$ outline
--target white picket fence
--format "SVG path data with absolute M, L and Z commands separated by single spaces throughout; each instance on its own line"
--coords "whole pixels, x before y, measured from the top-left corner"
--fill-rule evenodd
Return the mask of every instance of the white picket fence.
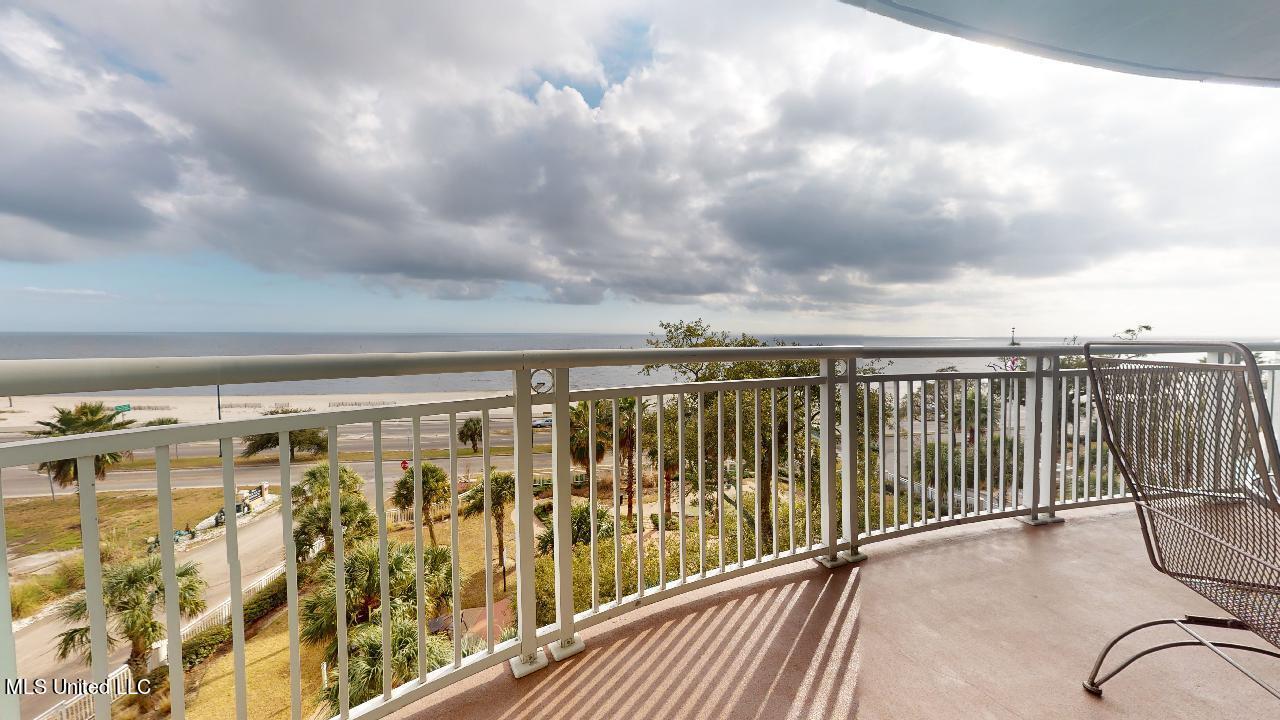
M 94 720 L 93 696 L 81 694 L 64 700 L 37 716 L 34 720 Z M 231 603 L 229 598 L 182 627 L 180 635 L 184 642 L 203 630 L 229 623 Z M 126 665 L 112 672 L 107 678 L 111 685 L 113 701 L 127 692 L 132 684 L 131 669 Z M 243 596 L 249 597 L 285 573 L 285 563 L 280 563 L 243 588 Z M 313 544 L 311 552 L 312 557 L 323 547 L 323 537 Z M 167 639 L 160 639 L 152 648 L 161 650 L 167 647 Z M 164 657 L 159 657 L 158 662 L 164 662 Z
M 35 720 L 94 720 L 94 709 L 91 695 L 77 695 L 62 701 L 38 716 Z M 132 684 L 132 675 L 130 667 L 125 665 L 112 672 L 107 678 L 113 701 L 128 692 Z

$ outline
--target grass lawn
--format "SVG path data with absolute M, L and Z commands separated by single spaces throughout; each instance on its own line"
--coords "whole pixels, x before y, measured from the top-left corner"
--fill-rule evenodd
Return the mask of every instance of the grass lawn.
M 171 458 L 172 469 L 221 468 L 222 458 L 210 455 Z M 248 458 L 237 456 L 234 461 L 236 467 L 267 466 L 278 466 L 278 455 L 267 454 Z M 155 470 L 155 462 L 152 456 L 125 460 L 112 466 L 112 470 Z M 373 453 L 369 451 L 339 451 L 339 462 L 368 462 L 373 460 Z M 403 450 L 383 450 L 383 461 L 404 460 L 411 459 L 411 452 Z M 449 455 L 448 449 L 422 449 L 422 459 L 447 459 Z M 310 464 L 326 460 L 326 455 L 305 455 L 294 458 L 294 464 Z M 511 446 L 499 446 L 490 448 L 491 456 L 509 456 L 513 453 Z M 469 457 L 481 455 L 468 446 L 458 448 L 458 457 Z M 534 445 L 534 452 L 540 454 L 552 452 L 549 444 Z
M 15 558 L 44 552 L 74 550 L 81 546 L 79 506 L 77 496 L 60 496 L 55 498 L 15 498 L 5 500 L 6 537 L 9 551 Z M 146 555 L 147 539 L 157 533 L 158 515 L 155 494 L 142 492 L 99 493 L 99 523 L 105 561 L 118 561 Z M 77 555 L 55 565 L 52 572 L 19 579 L 11 586 L 10 595 L 14 619 L 29 616 L 44 606 L 83 587 L 83 566 L 81 557 Z M 174 490 L 174 524 L 176 528 L 194 525 L 218 510 L 222 503 L 222 491 L 217 488 Z
M 287 614 L 283 608 L 263 624 L 245 642 L 248 705 L 255 720 L 289 718 L 291 706 L 289 666 L 289 644 Z M 226 651 L 203 664 L 188 675 L 189 688 L 186 699 L 186 716 L 192 720 L 230 720 L 235 714 L 235 691 L 233 658 L 229 646 Z M 320 665 L 323 659 L 323 646 L 302 644 L 300 668 L 303 708 L 302 717 L 307 719 L 317 706 L 316 696 L 320 686 Z
M 79 548 L 81 544 L 79 498 L 74 495 L 63 495 L 56 498 L 31 497 L 6 499 L 4 511 L 8 549 L 12 556 L 22 556 L 49 551 L 59 551 Z M 145 555 L 147 538 L 157 533 L 158 514 L 155 494 L 146 492 L 103 492 L 98 494 L 99 529 L 102 542 L 115 545 L 127 555 Z M 206 517 L 216 512 L 222 506 L 222 490 L 217 488 L 173 490 L 174 527 L 180 529 L 189 523 L 193 526 Z

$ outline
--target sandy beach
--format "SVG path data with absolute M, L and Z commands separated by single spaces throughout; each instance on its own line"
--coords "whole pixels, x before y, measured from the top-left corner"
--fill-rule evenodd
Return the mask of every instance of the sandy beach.
M 37 421 L 49 419 L 54 416 L 56 407 L 71 407 L 81 402 L 102 402 L 109 407 L 129 405 L 133 408 L 124 415 L 140 424 L 162 417 L 177 417 L 182 423 L 218 420 L 218 404 L 214 395 L 139 395 L 121 393 L 109 395 L 75 396 L 40 396 L 0 398 L 0 431 L 11 433 L 35 429 Z M 319 395 L 309 394 L 247 396 L 243 395 L 223 396 L 221 402 L 221 417 L 225 420 L 247 419 L 261 416 L 266 411 L 276 408 L 310 409 L 318 411 L 343 410 L 401 404 L 411 404 L 497 396 L 505 394 L 500 391 L 470 390 L 409 393 L 330 394 Z M 494 417 L 509 417 L 510 413 L 499 410 L 493 413 Z

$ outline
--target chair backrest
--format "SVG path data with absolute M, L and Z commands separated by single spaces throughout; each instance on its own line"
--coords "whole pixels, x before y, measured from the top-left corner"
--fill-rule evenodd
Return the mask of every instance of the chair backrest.
M 1097 350 L 1116 352 L 1116 345 L 1086 345 L 1086 360 L 1103 428 L 1103 435 L 1140 510 L 1139 515 L 1152 562 L 1160 570 L 1192 580 L 1273 586 L 1280 539 L 1280 496 L 1273 473 L 1278 466 L 1276 444 L 1258 367 L 1247 347 L 1233 343 L 1223 348 L 1242 361 L 1237 364 L 1182 362 L 1099 355 Z M 1126 344 L 1122 353 L 1144 352 L 1141 344 Z M 1169 349 L 1169 343 L 1152 344 Z

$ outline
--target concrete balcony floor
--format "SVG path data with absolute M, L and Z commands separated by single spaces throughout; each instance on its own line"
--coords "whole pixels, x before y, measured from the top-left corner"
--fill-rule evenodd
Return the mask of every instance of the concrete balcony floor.
M 831 572 L 807 562 L 658 603 L 584 632 L 587 651 L 516 682 L 504 666 L 480 673 L 394 715 L 398 719 L 512 720 L 516 718 L 1068 718 L 1280 718 L 1280 703 L 1204 648 L 1173 649 L 1142 659 L 1106 685 L 1101 700 L 1085 693 L 1080 685 L 1105 640 L 1136 622 L 1191 613 L 1220 615 L 1209 602 L 1149 567 L 1132 507 L 1112 506 L 1064 513 L 1066 524 L 1031 527 L 1009 519 L 977 524 L 871 545 L 864 565 Z M 1237 652 L 1232 655 L 1269 682 L 1280 685 L 1280 661 Z M 1117 651 L 1159 638 L 1186 639 L 1177 628 L 1154 628 L 1126 641 Z M 1211 631 L 1210 636 L 1264 644 L 1248 633 Z

